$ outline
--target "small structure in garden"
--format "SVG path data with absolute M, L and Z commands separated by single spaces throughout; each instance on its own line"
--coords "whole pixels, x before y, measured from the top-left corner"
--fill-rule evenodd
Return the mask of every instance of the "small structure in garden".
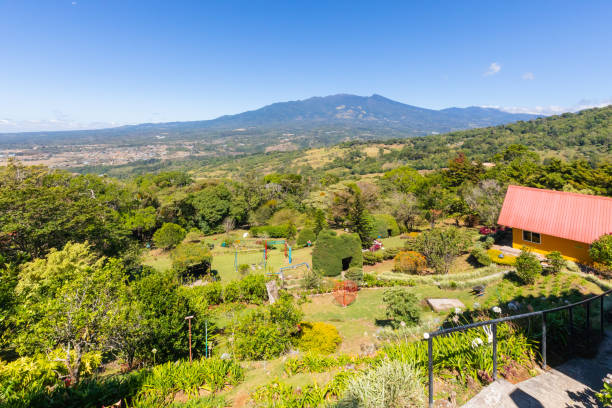
M 336 283 L 333 291 L 333 295 L 336 301 L 341 305 L 345 307 L 353 303 L 357 299 L 358 285 L 354 282 L 349 280 L 345 280 Z
M 520 249 L 524 247 L 530 247 L 534 252 L 545 255 L 553 251 L 559 251 L 567 259 L 581 263 L 590 264 L 592 260 L 589 254 L 589 246 L 601 236 L 612 232 L 612 197 L 607 197 L 510 185 L 507 191 L 497 224 L 512 228 L 512 248 Z
M 436 299 L 434 298 L 430 298 L 426 300 L 428 304 L 435 312 L 439 312 L 451 309 L 457 309 L 455 308 L 465 309 L 465 305 L 458 299 L 446 298 L 440 298 Z

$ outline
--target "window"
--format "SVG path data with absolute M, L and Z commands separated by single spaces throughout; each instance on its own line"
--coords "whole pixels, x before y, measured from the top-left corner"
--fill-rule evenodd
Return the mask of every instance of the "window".
M 523 230 L 523 240 L 529 242 L 539 244 L 541 243 L 541 238 L 539 233 L 532 232 Z

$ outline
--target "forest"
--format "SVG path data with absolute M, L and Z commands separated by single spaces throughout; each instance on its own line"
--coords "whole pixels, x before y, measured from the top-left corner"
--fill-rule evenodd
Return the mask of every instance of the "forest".
M 209 162 L 181 163 L 152 171 L 146 166 L 79 174 L 9 160 L 0 172 L 0 405 L 10 407 L 96 407 L 122 401 L 130 407 L 319 406 L 392 406 L 393 401 L 374 401 L 376 394 L 394 395 L 417 406 L 424 404 L 424 343 L 415 340 L 432 328 L 495 316 L 494 306 L 512 314 L 511 301 L 542 308 L 567 300 L 579 300 L 610 287 L 612 245 L 605 236 L 594 248 L 596 274 L 585 275 L 582 267 L 551 255 L 545 271 L 528 250 L 515 259 L 498 257 L 493 246 L 508 239 L 496 222 L 508 184 L 512 184 L 612 197 L 612 164 L 610 154 L 612 107 L 507 125 L 417 138 L 376 142 L 349 142 L 323 150 L 251 155 Z M 488 382 L 490 367 L 482 362 L 491 352 L 468 345 L 481 338 L 475 330 L 462 337 L 440 339 L 442 357 L 436 360 L 435 372 L 447 379 L 441 399 L 451 394 L 472 395 Z M 501 325 L 499 334 L 508 376 L 536 375 L 538 333 L 531 327 Z M 343 308 L 335 303 L 330 293 L 345 279 L 360 286 L 355 303 Z M 423 301 L 430 296 L 458 297 L 467 309 L 433 313 Z M 492 287 L 484 298 L 471 298 L 468 289 L 483 282 Z M 456 347 L 473 354 L 469 363 L 451 360 Z M 567 337 L 561 322 L 550 321 L 551 333 Z M 274 281 L 281 291 L 271 303 L 267 284 Z M 380 391 L 380 377 L 394 392 Z M 568 349 L 559 349 L 557 356 L 562 361 Z M 293 267 L 281 277 L 279 268 Z M 447 380 L 461 370 L 458 380 Z

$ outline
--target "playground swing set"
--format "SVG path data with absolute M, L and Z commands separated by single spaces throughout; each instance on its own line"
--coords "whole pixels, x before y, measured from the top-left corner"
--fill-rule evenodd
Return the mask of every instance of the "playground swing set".
M 264 240 L 263 245 L 263 257 L 261 261 L 257 265 L 262 265 L 265 272 L 267 269 L 267 262 L 269 249 L 269 245 L 284 245 L 284 254 L 290 265 L 292 262 L 292 249 L 290 245 L 284 240 Z M 234 268 L 237 273 L 239 268 L 238 257 L 239 259 L 238 253 L 258 252 L 262 250 L 258 249 L 251 249 L 239 250 L 239 247 L 235 248 Z

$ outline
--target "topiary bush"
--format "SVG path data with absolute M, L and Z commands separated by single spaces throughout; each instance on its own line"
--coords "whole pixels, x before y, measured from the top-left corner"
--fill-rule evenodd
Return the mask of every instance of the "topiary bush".
M 534 254 L 527 249 L 522 249 L 520 255 L 516 258 L 516 262 L 515 264 L 518 276 L 525 284 L 529 284 L 533 283 L 538 275 L 541 275 L 542 271 L 542 267 L 539 260 Z
M 298 342 L 298 346 L 302 351 L 307 352 L 325 354 L 329 354 L 335 352 L 342 341 L 342 340 L 336 327 L 330 324 L 322 322 L 304 322 L 300 324 L 302 331 L 301 336 Z
M 304 228 L 299 232 L 297 240 L 297 245 L 300 246 L 306 246 L 309 240 L 313 245 L 315 242 L 317 237 L 316 236 L 313 230 L 309 228 Z
M 413 274 L 420 274 L 424 271 L 427 266 L 427 262 L 424 256 L 418 252 L 412 251 L 403 251 L 398 253 L 394 259 L 394 265 L 393 270 L 397 272 Z
M 167 249 L 174 247 L 180 243 L 185 238 L 186 234 L 185 229 L 178 225 L 173 223 L 165 223 L 153 234 L 153 241 L 158 248 Z
M 313 268 L 322 272 L 324 276 L 338 276 L 345 269 L 352 267 L 363 267 L 363 257 L 361 247 L 361 242 L 357 234 L 344 234 L 338 235 L 335 231 L 327 230 L 322 230 L 317 238 L 317 242 L 313 249 L 312 258 Z
M 368 251 L 366 251 L 362 253 L 363 260 L 363 264 L 368 265 L 375 265 L 375 264 L 383 261 L 384 260 L 384 256 L 382 252 L 378 251 L 374 252 Z
M 372 233 L 371 238 L 375 239 L 379 237 L 386 238 L 390 236 L 394 236 L 399 235 L 400 231 L 398 224 L 394 217 L 388 214 L 376 214 L 372 216 L 373 222 L 373 229 Z

